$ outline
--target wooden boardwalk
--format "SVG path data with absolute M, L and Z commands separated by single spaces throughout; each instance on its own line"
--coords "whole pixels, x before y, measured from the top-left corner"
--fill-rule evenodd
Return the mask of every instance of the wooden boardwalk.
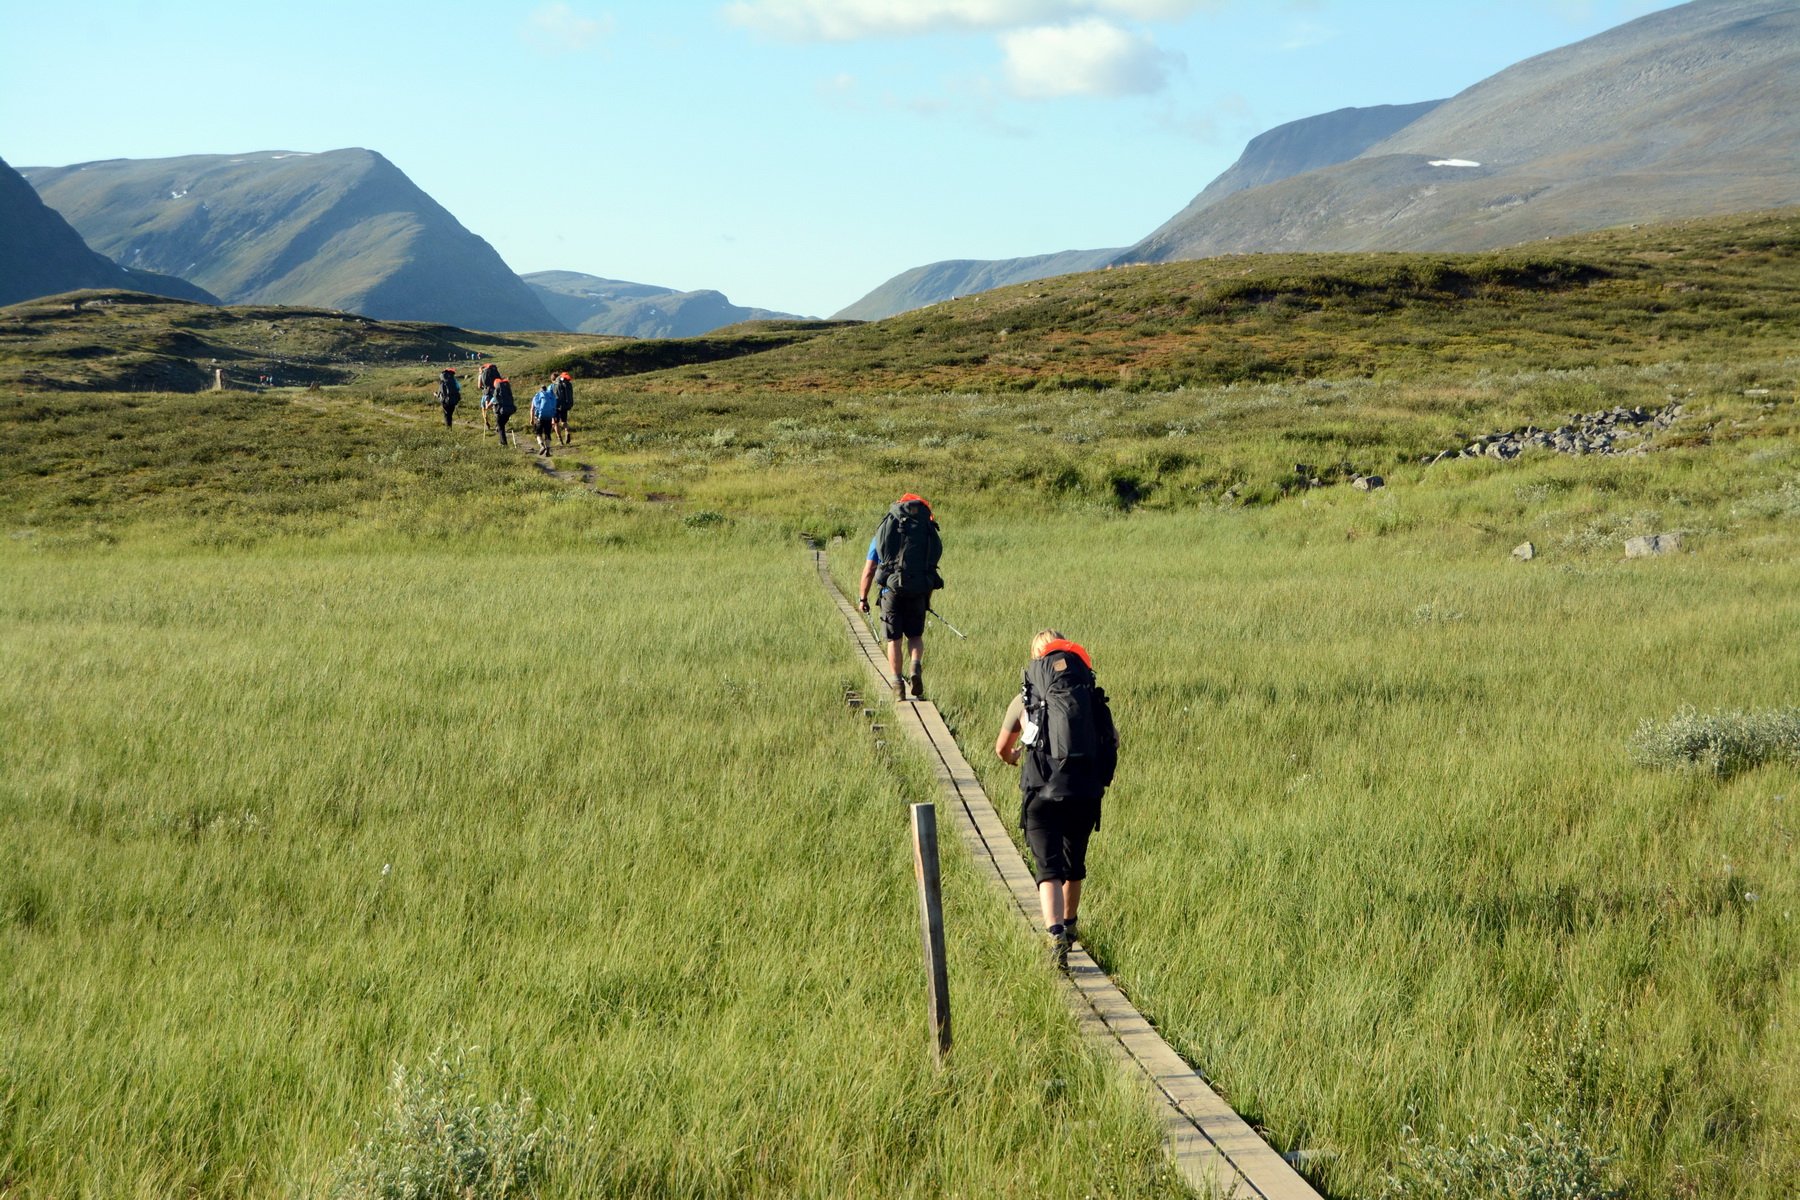
M 1181 1059 L 1078 944 L 1069 955 L 1070 999 L 1084 1032 L 1104 1045 L 1120 1063 L 1139 1072 L 1150 1085 L 1171 1154 L 1183 1178 L 1204 1194 L 1284 1200 L 1319 1200 L 1318 1194 L 1212 1090 L 1205 1080 Z M 1034 931 L 1040 924 L 1036 886 L 1028 868 L 932 701 L 896 702 L 895 722 L 924 750 L 935 772 L 949 816 L 976 864 L 1009 898 Z M 884 648 L 830 575 L 824 550 L 813 549 L 820 580 L 840 610 L 877 691 L 887 691 L 889 675 Z

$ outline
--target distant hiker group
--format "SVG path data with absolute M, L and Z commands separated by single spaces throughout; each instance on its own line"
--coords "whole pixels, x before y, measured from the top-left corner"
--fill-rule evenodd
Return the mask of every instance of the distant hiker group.
M 1103 795 L 1115 773 L 1119 737 L 1105 692 L 1097 683 L 1090 653 L 1054 628 L 1034 634 L 1020 688 L 1003 715 L 994 751 L 1003 762 L 1021 767 L 1020 825 L 1033 855 L 1042 916 L 1055 964 L 1064 968 L 1075 941 L 1089 838 L 1099 828 Z M 939 569 L 943 541 L 930 504 L 910 491 L 899 498 L 882 518 L 870 542 L 859 584 L 859 611 L 870 613 L 870 588 L 879 588 L 878 600 L 892 686 L 898 700 L 923 700 L 923 635 L 933 593 L 945 585 Z M 910 675 L 903 673 L 902 641 L 910 661 Z
M 574 403 L 574 387 L 571 375 L 565 371 L 552 376 L 531 398 L 530 417 L 538 455 L 549 457 L 552 445 L 559 441 L 565 446 L 572 442 L 569 419 Z M 477 375 L 484 428 L 496 431 L 501 445 L 511 445 L 507 425 L 517 409 L 510 380 L 501 374 L 497 364 L 489 362 L 482 365 Z M 446 427 L 453 426 L 453 415 L 461 397 L 455 369 L 447 367 L 442 371 L 437 387 L 437 398 L 443 410 Z

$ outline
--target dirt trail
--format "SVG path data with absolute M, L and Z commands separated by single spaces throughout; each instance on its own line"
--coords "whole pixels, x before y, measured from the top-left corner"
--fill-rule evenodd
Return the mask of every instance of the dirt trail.
M 629 484 L 623 480 L 603 477 L 585 444 L 588 435 L 578 426 L 572 429 L 572 445 L 556 445 L 549 456 L 539 455 L 527 421 L 522 423 L 517 415 L 508 422 L 509 449 L 527 458 L 537 471 L 562 483 L 582 487 L 598 495 L 614 499 L 638 499 L 651 503 L 671 503 L 681 497 L 657 492 L 642 492 L 634 497 Z M 441 409 L 421 413 L 369 404 L 363 401 L 337 400 L 315 392 L 300 392 L 290 397 L 293 404 L 322 412 L 353 411 L 392 424 L 418 426 L 424 424 L 441 427 Z M 479 402 L 466 402 L 458 408 L 454 426 L 445 433 L 462 436 L 473 434 L 498 447 L 496 430 L 482 422 Z

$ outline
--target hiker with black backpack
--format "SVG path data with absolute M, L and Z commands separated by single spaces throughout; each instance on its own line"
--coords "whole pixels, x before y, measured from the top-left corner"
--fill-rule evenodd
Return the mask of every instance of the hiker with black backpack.
M 453 414 L 460 401 L 460 389 L 454 369 L 446 367 L 442 372 L 437 387 L 437 398 L 442 408 L 445 423 L 447 428 L 453 427 Z
M 1041 911 L 1056 966 L 1066 968 L 1069 951 L 1077 939 L 1076 923 L 1086 869 L 1086 851 L 1091 834 L 1099 828 L 1103 793 L 1112 780 L 1117 761 L 1118 736 L 1105 692 L 1097 684 L 1088 652 L 1053 628 L 1035 634 L 1020 690 L 1005 713 L 994 749 L 1001 761 L 1021 767 L 1020 825 L 1035 861 Z
M 510 382 L 507 378 L 501 377 L 495 380 L 492 406 L 500 444 L 508 445 L 507 422 L 516 410 Z
M 555 406 L 554 423 L 556 433 L 562 444 L 568 445 L 571 440 L 568 425 L 568 421 L 574 400 L 574 391 L 571 375 L 566 371 L 559 374 L 554 381 Z
M 922 673 L 923 635 L 933 591 L 944 586 L 938 567 L 942 549 L 940 534 L 929 504 L 916 494 L 906 492 L 880 521 L 870 544 L 859 587 L 859 608 L 865 614 L 870 611 L 869 593 L 872 586 L 880 587 L 879 602 L 894 690 L 898 699 L 908 699 L 908 678 L 902 674 L 901 638 L 906 640 L 911 662 L 911 699 L 924 700 Z

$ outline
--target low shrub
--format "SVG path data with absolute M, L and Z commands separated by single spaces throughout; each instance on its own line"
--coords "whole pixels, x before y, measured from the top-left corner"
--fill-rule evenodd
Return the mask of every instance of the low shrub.
M 1596 1147 L 1590 1137 L 1558 1113 L 1540 1122 L 1521 1120 L 1516 1130 L 1499 1133 L 1478 1129 L 1450 1144 L 1427 1142 L 1408 1128 L 1401 1150 L 1401 1161 L 1382 1189 L 1383 1200 L 1613 1200 L 1624 1192 L 1608 1182 L 1613 1158 Z
M 1631 740 L 1632 759 L 1640 766 L 1665 769 L 1698 769 L 1723 777 L 1770 762 L 1800 763 L 1800 707 L 1760 710 L 1700 713 L 1686 706 L 1666 722 L 1642 721 Z
M 543 1172 L 555 1134 L 528 1094 L 482 1105 L 469 1079 L 463 1050 L 447 1054 L 440 1050 L 429 1055 L 424 1070 L 414 1073 L 397 1064 L 388 1087 L 389 1108 L 380 1121 L 338 1165 L 329 1194 L 340 1200 L 499 1200 L 530 1195 Z

